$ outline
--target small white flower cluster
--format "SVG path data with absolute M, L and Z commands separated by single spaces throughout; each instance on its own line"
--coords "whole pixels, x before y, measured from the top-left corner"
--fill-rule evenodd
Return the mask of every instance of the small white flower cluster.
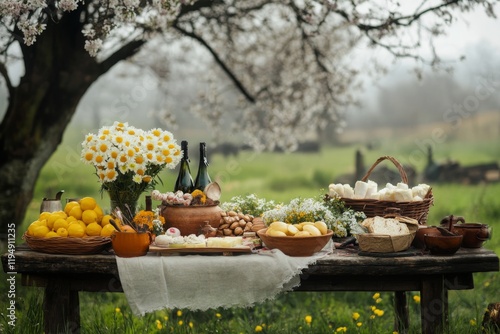
M 191 193 L 183 193 L 183 192 L 179 190 L 175 192 L 170 192 L 162 193 L 158 190 L 153 190 L 151 194 L 151 198 L 155 200 L 164 202 L 171 205 L 183 205 L 188 206 L 192 203 L 193 197 Z
M 345 237 L 360 229 L 359 222 L 363 221 L 366 217 L 363 212 L 357 212 L 350 209 L 333 209 L 323 202 L 312 198 L 301 199 L 303 198 L 295 198 L 287 205 L 278 205 L 275 209 L 264 212 L 262 216 L 266 224 L 276 221 L 282 221 L 288 223 L 294 224 L 306 221 L 323 221 L 327 224 L 328 228 L 332 230 L 335 237 Z

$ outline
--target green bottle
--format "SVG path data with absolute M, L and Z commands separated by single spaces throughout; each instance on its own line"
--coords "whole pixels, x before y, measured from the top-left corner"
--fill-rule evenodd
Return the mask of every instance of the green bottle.
M 194 188 L 203 191 L 208 184 L 212 182 L 208 172 L 208 162 L 206 152 L 206 143 L 201 141 L 200 146 L 200 158 L 197 176 L 196 176 Z
M 194 185 L 190 170 L 189 162 L 190 162 L 188 155 L 188 142 L 184 140 L 181 143 L 181 150 L 183 155 L 180 163 L 180 167 L 178 176 L 175 184 L 174 191 L 175 192 L 179 190 L 185 193 L 191 193 L 194 189 Z

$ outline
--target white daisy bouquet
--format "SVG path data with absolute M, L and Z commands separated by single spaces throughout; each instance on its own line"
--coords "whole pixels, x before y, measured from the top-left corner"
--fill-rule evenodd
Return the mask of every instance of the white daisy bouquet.
M 91 133 L 87 135 L 82 143 L 81 158 L 83 162 L 94 166 L 101 185 L 101 191 L 107 191 L 112 201 L 117 199 L 117 205 L 124 204 L 127 198 L 137 201 L 138 197 L 147 189 L 154 187 L 159 173 L 165 168 L 174 169 L 182 157 L 182 153 L 172 133 L 158 128 L 146 131 L 131 126 L 127 123 L 116 122 L 111 126 L 104 126 L 95 134 Z M 135 207 L 128 210 L 135 211 Z

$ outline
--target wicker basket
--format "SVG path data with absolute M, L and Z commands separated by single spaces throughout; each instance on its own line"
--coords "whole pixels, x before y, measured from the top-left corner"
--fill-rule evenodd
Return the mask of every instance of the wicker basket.
M 80 255 L 87 254 L 97 254 L 111 247 L 111 239 L 108 237 L 103 237 L 97 236 L 80 238 L 66 237 L 44 238 L 39 238 L 28 235 L 25 233 L 23 237 L 30 249 L 40 252 L 54 254 Z
M 405 202 L 370 199 L 360 199 L 342 198 L 346 206 L 356 211 L 364 212 L 368 218 L 376 216 L 383 216 L 387 214 L 389 208 L 399 208 L 399 215 L 416 219 L 421 224 L 426 224 L 428 213 L 430 208 L 433 204 L 433 199 L 432 189 L 430 189 L 422 201 Z M 388 156 L 383 156 L 378 159 L 367 172 L 362 181 L 367 182 L 371 173 L 379 163 L 385 160 L 391 161 L 397 168 L 400 174 L 403 183 L 408 184 L 408 180 L 407 175 L 402 166 L 395 158 Z

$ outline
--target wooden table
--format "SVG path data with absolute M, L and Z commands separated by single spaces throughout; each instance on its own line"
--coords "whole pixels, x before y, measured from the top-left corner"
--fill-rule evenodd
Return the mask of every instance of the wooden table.
M 360 256 L 355 249 L 334 250 L 333 254 L 323 258 L 303 272 L 301 276 L 301 284 L 296 291 L 391 291 L 395 292 L 396 328 L 402 334 L 409 328 L 406 291 L 420 291 L 421 302 L 421 319 L 422 333 L 437 333 L 448 324 L 448 290 L 474 289 L 473 273 L 499 271 L 499 258 L 494 252 L 484 249 L 461 249 L 452 256 L 435 256 L 420 254 L 402 257 L 382 257 Z M 15 272 L 22 275 L 22 284 L 28 286 L 40 286 L 45 288 L 44 304 L 45 330 L 47 334 L 64 332 L 79 333 L 80 321 L 78 291 L 105 292 L 123 292 L 114 255 L 109 254 L 89 255 L 57 255 L 34 252 L 22 245 L 16 248 L 14 267 L 9 269 L 7 253 L 2 256 L 3 269 L 7 273 Z

